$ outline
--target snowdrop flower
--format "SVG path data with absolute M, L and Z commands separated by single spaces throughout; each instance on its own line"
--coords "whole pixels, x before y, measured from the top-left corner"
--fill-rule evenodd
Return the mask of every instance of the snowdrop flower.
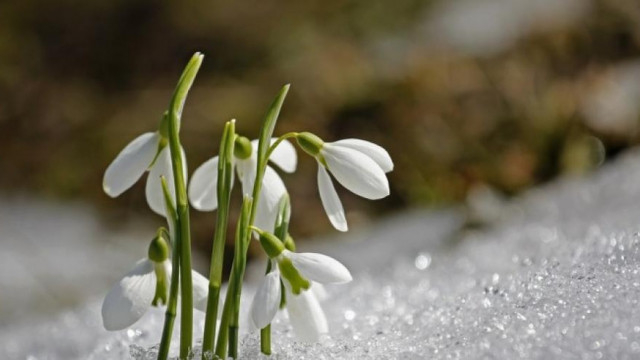
M 335 284 L 346 283 L 352 280 L 351 274 L 346 267 L 333 258 L 318 253 L 296 253 L 285 249 L 283 244 L 273 234 L 257 231 L 260 235 L 260 241 L 272 262 L 271 270 L 263 279 L 257 290 L 252 303 L 250 312 L 253 323 L 259 329 L 266 327 L 275 317 L 281 301 L 281 280 L 284 285 L 286 292 L 286 306 L 291 324 L 298 339 L 305 342 L 313 342 L 319 340 L 320 335 L 328 332 L 327 320 L 316 295 L 312 288 L 313 284 Z
M 162 236 L 156 236 L 149 246 L 148 257 L 138 261 L 133 269 L 115 284 L 107 294 L 103 302 L 101 311 L 104 326 L 106 330 L 115 331 L 124 329 L 132 325 L 140 319 L 151 306 L 160 306 L 166 304 L 167 300 L 172 270 L 168 255 L 169 251 L 167 243 Z M 206 312 L 206 306 L 208 290 L 208 280 L 194 270 L 192 274 L 194 293 L 194 308 Z
M 317 178 L 319 191 L 322 203 L 332 225 L 339 231 L 347 231 L 348 227 L 342 204 L 337 194 L 327 170 L 334 176 L 339 183 L 352 192 L 367 199 L 380 199 L 389 195 L 389 186 L 386 174 L 393 170 L 394 165 L 387 151 L 383 148 L 373 143 L 358 139 L 347 139 L 326 143 L 315 135 L 307 132 L 303 132 L 295 136 L 300 147 L 318 160 L 318 171 Z
M 164 200 L 159 176 L 164 176 L 167 180 L 167 184 L 172 196 L 175 200 L 175 186 L 173 180 L 173 172 L 171 164 L 171 152 L 169 148 L 167 131 L 159 130 L 155 132 L 148 132 L 139 136 L 129 143 L 108 166 L 102 182 L 102 187 L 108 196 L 117 197 L 136 183 L 145 172 L 150 171 L 145 191 L 148 205 L 153 211 L 160 215 L 165 215 Z M 165 116 L 160 125 L 161 129 L 168 126 Z M 184 150 L 181 157 L 186 165 Z
M 189 187 L 189 198 L 193 207 L 202 211 L 213 211 L 218 207 L 217 190 L 218 164 L 218 155 L 203 163 L 193 174 Z M 283 181 L 272 167 L 267 166 L 265 172 L 256 215 L 255 224 L 261 228 L 272 231 L 277 213 L 278 203 L 286 191 Z M 249 141 L 246 137 L 238 136 L 235 141 L 234 148 L 234 166 L 241 183 L 243 195 L 252 195 L 253 187 L 256 173 L 258 140 Z M 270 160 L 285 172 L 290 173 L 295 171 L 297 164 L 297 157 L 295 149 L 291 143 L 285 140 L 280 143 L 271 154 Z M 277 139 L 272 139 L 272 144 Z

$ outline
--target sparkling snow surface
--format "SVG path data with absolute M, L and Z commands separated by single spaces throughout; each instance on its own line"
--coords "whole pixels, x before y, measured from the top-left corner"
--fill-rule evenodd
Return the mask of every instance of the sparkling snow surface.
M 640 228 L 640 151 L 622 157 L 587 179 L 565 179 L 532 191 L 504 207 L 500 221 L 485 229 L 461 230 L 463 219 L 456 211 L 435 213 L 413 212 L 383 221 L 368 230 L 346 236 L 340 241 L 315 242 L 307 251 L 322 251 L 340 259 L 352 269 L 354 280 L 351 284 L 327 289 L 330 297 L 323 303 L 332 333 L 320 343 L 311 345 L 294 342 L 284 313 L 278 314 L 273 336 L 273 359 L 640 359 Z M 130 330 L 112 333 L 102 330 L 99 314 L 100 300 L 42 323 L 0 328 L 0 359 L 122 359 L 134 354 L 136 359 L 153 359 L 153 347 L 158 341 L 163 312 L 154 310 Z M 242 337 L 241 358 L 260 358 L 257 333 L 249 332 Z M 201 326 L 202 314 L 197 314 L 197 326 Z M 263 264 L 256 264 L 255 275 Z M 250 300 L 249 287 L 245 293 Z

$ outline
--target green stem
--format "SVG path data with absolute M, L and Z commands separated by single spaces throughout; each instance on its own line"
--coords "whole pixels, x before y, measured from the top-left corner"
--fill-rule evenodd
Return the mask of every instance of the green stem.
M 216 355 L 221 358 L 225 358 L 225 354 L 229 351 L 229 356 L 236 358 L 237 354 L 238 324 L 239 308 L 242 286 L 242 281 L 246 264 L 246 250 L 249 244 L 244 240 L 249 238 L 246 233 L 252 201 L 248 196 L 245 196 L 241 210 L 241 216 L 236 229 L 235 248 L 232 270 L 225 300 L 216 349 Z
M 226 238 L 231 190 L 231 186 L 233 166 L 233 149 L 235 137 L 235 121 L 233 120 L 226 123 L 220 147 L 218 169 L 217 189 L 218 209 L 216 227 L 213 242 L 210 271 L 209 290 L 205 320 L 202 350 L 202 359 L 206 360 L 207 353 L 211 353 L 213 349 L 216 332 L 216 324 L 222 275 L 224 256 L 224 246 Z
M 289 132 L 279 137 L 274 143 L 270 145 L 269 149 L 268 149 L 266 158 L 268 159 L 277 146 L 283 141 L 290 138 L 297 137 L 299 133 L 295 132 Z
M 176 225 L 177 217 L 176 211 L 167 186 L 166 180 L 163 176 L 161 180 L 165 201 L 167 215 L 167 219 L 169 223 L 171 244 L 172 246 L 172 270 L 169 294 L 165 315 L 165 319 L 162 336 L 158 353 L 158 360 L 166 360 L 168 357 L 173 329 L 177 308 L 177 303 L 179 284 L 179 236 Z
M 260 330 L 260 348 L 262 353 L 266 355 L 271 355 L 271 325 L 269 324 L 264 328 Z
M 278 212 L 274 226 L 274 235 L 282 241 L 284 242 L 287 235 L 290 219 L 290 200 L 288 194 L 285 194 L 281 199 L 279 203 Z M 271 324 L 260 330 L 260 340 L 261 352 L 266 355 L 271 355 Z M 271 260 L 267 261 L 266 274 L 270 273 L 271 267 Z
M 234 292 L 235 281 L 235 277 L 233 271 L 230 276 L 224 303 L 223 308 L 222 316 L 221 317 L 215 353 L 218 358 L 222 359 L 226 358 L 227 348 L 228 342 L 229 324 L 231 315 L 232 308 L 231 310 L 232 303 L 231 299 Z M 232 263 L 232 268 L 234 265 Z
M 268 154 L 272 135 L 284 100 L 289 89 L 289 85 L 285 85 L 280 91 L 276 98 L 271 105 L 265 116 L 260 132 L 258 147 L 256 171 L 252 196 L 249 200 L 249 211 L 248 221 L 238 223 L 239 229 L 238 233 L 242 236 L 240 242 L 242 251 L 236 260 L 234 256 L 234 269 L 224 307 L 223 320 L 226 316 L 229 329 L 233 334 L 229 336 L 227 332 L 224 336 L 230 339 L 229 357 L 237 358 L 237 335 L 238 329 L 237 318 L 239 313 L 242 282 L 246 260 L 246 249 L 250 240 L 251 234 L 250 228 L 253 224 L 255 219 L 260 191 L 262 187 L 262 183 L 268 160 Z M 219 357 L 224 358 L 224 351 L 220 353 L 223 330 L 221 329 L 227 324 L 221 320 L 221 328 L 216 349 L 216 353 Z M 233 289 L 234 296 L 228 296 Z M 236 302 L 232 305 L 228 302 Z M 246 197 L 243 208 L 247 201 Z M 226 314 L 229 312 L 233 312 L 233 314 Z M 247 213 L 246 208 L 243 214 Z M 235 246 L 238 247 L 238 241 Z
M 239 333 L 239 317 L 241 300 L 242 284 L 246 267 L 246 255 L 250 238 L 249 231 L 246 226 L 248 220 L 246 216 L 241 223 L 240 230 L 237 239 L 235 249 L 236 266 L 234 270 L 235 275 L 235 285 L 233 289 L 233 299 L 232 303 L 233 315 L 229 324 L 229 356 L 235 359 L 237 358 L 238 341 Z M 251 200 L 245 198 L 245 205 L 251 205 Z
M 269 324 L 260 330 L 260 349 L 263 354 L 267 355 L 271 355 L 271 324 Z M 272 267 L 271 264 L 271 260 L 269 259 L 266 266 L 265 275 L 269 273 Z
M 191 252 L 190 223 L 188 202 L 184 174 L 186 169 L 183 163 L 182 154 L 182 149 L 179 138 L 179 129 L 182 111 L 189 90 L 202 62 L 203 55 L 195 53 L 185 68 L 176 88 L 170 103 L 168 115 L 169 119 L 169 144 L 171 153 L 177 208 L 177 226 L 180 239 L 179 254 L 180 263 L 181 301 L 181 322 L 180 359 L 187 359 L 192 349 L 193 315 Z

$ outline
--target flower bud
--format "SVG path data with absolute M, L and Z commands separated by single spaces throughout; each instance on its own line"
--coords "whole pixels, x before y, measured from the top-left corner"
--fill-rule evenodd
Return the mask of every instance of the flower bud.
M 248 138 L 241 136 L 237 136 L 234 143 L 234 156 L 240 159 L 247 159 L 251 156 L 252 152 L 252 147 L 251 142 Z
M 320 153 L 320 151 L 324 145 L 324 141 L 314 134 L 307 132 L 302 132 L 297 135 L 296 139 L 299 145 L 302 149 L 313 157 L 317 157 Z
M 167 232 L 162 228 L 158 230 L 156 235 L 151 242 L 148 249 L 148 258 L 156 263 L 160 263 L 164 261 L 168 258 L 169 254 L 169 247 L 167 239 L 165 239 Z
M 294 240 L 291 236 L 291 235 L 287 233 L 284 243 L 285 248 L 290 251 L 295 252 L 296 248 L 296 246 Z
M 259 240 L 268 257 L 271 258 L 275 258 L 279 256 L 285 249 L 285 248 L 281 240 L 274 235 L 263 231 L 259 231 Z

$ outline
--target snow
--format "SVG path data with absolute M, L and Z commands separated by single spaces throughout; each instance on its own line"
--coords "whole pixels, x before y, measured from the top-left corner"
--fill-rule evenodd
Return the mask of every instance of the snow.
M 294 342 L 284 313 L 279 314 L 273 328 L 272 359 L 640 359 L 640 234 L 640 150 L 621 156 L 588 178 L 568 178 L 528 192 L 515 201 L 504 204 L 498 221 L 482 228 L 464 227 L 463 211 L 413 211 L 384 220 L 368 229 L 337 238 L 306 243 L 302 250 L 324 252 L 341 260 L 353 271 L 354 282 L 327 288 L 329 296 L 323 303 L 331 329 L 331 334 L 315 345 Z M 131 329 L 113 333 L 102 330 L 99 314 L 100 298 L 50 319 L 0 327 L 0 359 L 123 359 L 135 355 L 136 359 L 153 358 L 153 346 L 158 343 L 163 313 L 158 309 L 149 313 Z M 257 333 L 244 333 L 241 343 L 241 357 L 249 359 L 260 358 Z M 254 284 L 262 264 L 255 264 L 250 281 Z M 202 314 L 196 313 L 196 328 L 202 327 Z M 250 301 L 251 288 L 248 284 L 244 301 Z

